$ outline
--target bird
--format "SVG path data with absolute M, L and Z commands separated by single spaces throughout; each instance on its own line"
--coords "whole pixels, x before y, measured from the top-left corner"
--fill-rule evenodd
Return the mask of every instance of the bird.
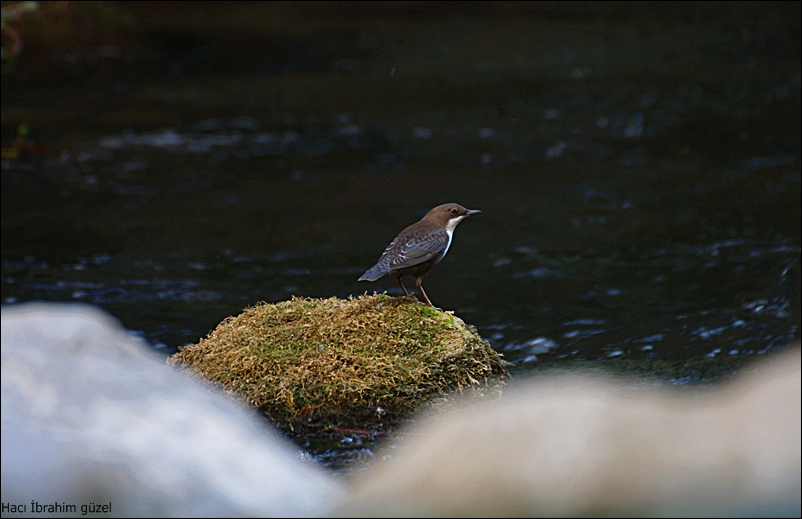
M 435 308 L 424 291 L 421 283 L 423 278 L 445 255 L 451 243 L 455 227 L 467 216 L 481 213 L 481 210 L 472 210 L 455 203 L 446 203 L 433 208 L 418 222 L 402 230 L 383 252 L 377 263 L 363 274 L 357 281 L 375 281 L 389 274 L 394 277 L 406 296 L 410 295 L 400 279 L 405 276 L 413 276 L 426 305 Z

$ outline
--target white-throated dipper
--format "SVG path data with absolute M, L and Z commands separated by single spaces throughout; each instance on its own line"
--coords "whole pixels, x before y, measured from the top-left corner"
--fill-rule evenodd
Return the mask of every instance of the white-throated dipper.
M 421 285 L 421 280 L 445 255 L 450 245 L 455 227 L 467 216 L 480 213 L 480 210 L 469 210 L 454 202 L 437 206 L 431 210 L 418 222 L 404 229 L 387 247 L 376 264 L 360 277 L 358 281 L 375 281 L 388 274 L 395 276 L 398 283 L 405 295 L 409 295 L 401 280 L 402 276 L 412 276 L 426 304 L 434 308 Z

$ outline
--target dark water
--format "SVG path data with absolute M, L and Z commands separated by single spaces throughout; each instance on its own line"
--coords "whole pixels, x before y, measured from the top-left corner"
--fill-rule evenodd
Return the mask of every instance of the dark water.
M 291 296 L 344 297 L 377 290 L 400 294 L 393 280 L 356 283 L 396 234 L 438 204 L 454 201 L 483 211 L 460 224 L 446 258 L 424 280 L 429 298 L 475 326 L 523 377 L 544 369 L 604 366 L 667 385 L 716 380 L 751 359 L 800 338 L 800 28 L 798 4 L 741 4 L 713 7 L 605 12 L 599 7 L 466 13 L 371 12 L 332 18 L 312 16 L 281 28 L 248 26 L 237 36 L 175 25 L 155 14 L 132 8 L 148 38 L 135 49 L 83 46 L 42 55 L 53 71 L 26 70 L 23 53 L 15 71 L 3 77 L 2 248 L 2 300 L 8 304 L 33 300 L 90 302 L 109 311 L 164 352 L 198 340 L 225 318 L 258 301 L 283 301 Z M 31 128 L 26 145 L 12 143 L 21 123 Z M 345 455 L 361 459 L 367 455 L 358 448 Z

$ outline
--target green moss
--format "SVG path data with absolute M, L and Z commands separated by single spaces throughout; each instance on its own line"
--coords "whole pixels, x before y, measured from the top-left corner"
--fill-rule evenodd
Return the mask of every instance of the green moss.
M 246 309 L 239 316 L 227 318 L 205 339 L 181 349 L 169 361 L 245 398 L 263 411 L 285 430 L 318 429 L 335 426 L 370 428 L 391 426 L 424 404 L 457 391 L 499 392 L 507 375 L 500 358 L 473 328 L 451 314 L 422 305 L 412 297 L 394 298 L 384 294 L 345 299 L 294 299 L 276 304 L 261 303 Z

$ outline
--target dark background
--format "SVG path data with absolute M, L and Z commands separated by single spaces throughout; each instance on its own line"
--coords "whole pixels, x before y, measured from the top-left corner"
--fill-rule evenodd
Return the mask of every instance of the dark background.
M 749 358 L 784 347 L 800 333 L 800 2 L 719 3 L 316 3 L 44 2 L 30 12 L 4 2 L 2 101 L 2 299 L 6 305 L 33 300 L 90 302 L 109 311 L 163 352 L 199 340 L 223 319 L 258 301 L 284 301 L 291 296 L 346 297 L 376 290 L 401 293 L 391 278 L 371 284 L 356 282 L 396 234 L 438 204 L 454 201 L 483 211 L 460 224 L 447 257 L 425 280 L 431 301 L 475 325 L 522 377 L 544 368 L 594 366 L 641 375 L 658 384 L 682 384 L 725 377 Z

